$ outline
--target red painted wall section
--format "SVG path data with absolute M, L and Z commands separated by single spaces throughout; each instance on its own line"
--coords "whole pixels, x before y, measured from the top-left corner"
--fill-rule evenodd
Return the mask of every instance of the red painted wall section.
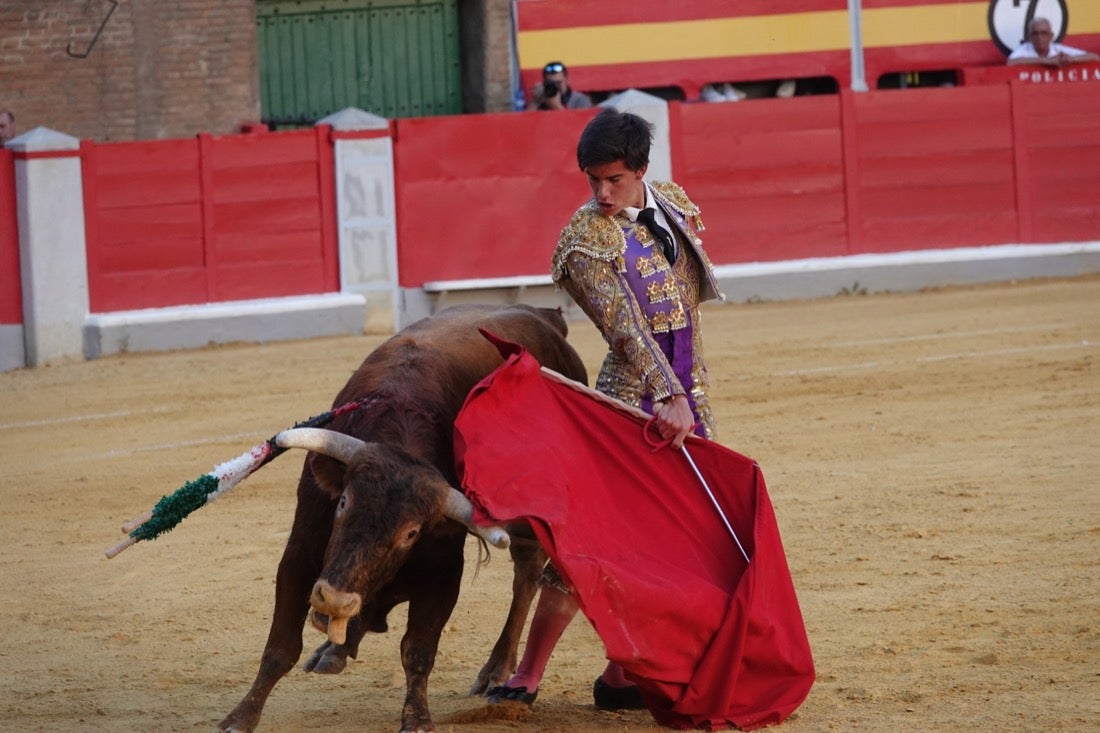
M 1100 238 L 1100 83 L 1089 83 L 1087 95 L 1078 85 L 1013 83 L 1011 87 L 1014 118 L 1018 127 L 1020 175 L 1019 188 L 1022 203 L 1031 219 L 1032 229 L 1023 241 L 1042 243 L 1085 241 Z
M 578 169 L 574 150 L 581 130 L 597 110 L 579 110 L 548 113 L 471 115 L 396 120 L 395 164 L 399 282 L 404 287 L 420 287 L 425 281 L 547 274 L 551 255 L 559 233 L 573 211 L 591 196 L 583 176 Z
M 0 148 L 0 325 L 22 325 L 22 303 L 20 261 L 13 155 L 11 150 Z
M 91 311 L 99 312 L 323 292 L 338 290 L 331 144 L 327 127 L 285 133 L 225 136 L 201 135 L 195 139 L 82 145 Z
M 856 176 L 861 218 L 851 224 L 859 228 L 853 252 L 885 252 L 1018 242 L 1017 234 L 1012 127 L 1007 85 L 963 88 L 893 90 L 854 95 L 856 169 L 847 173 Z
M 679 114 L 680 144 L 674 146 L 673 175 L 700 207 L 707 230 L 702 236 L 710 257 L 715 264 L 841 255 L 846 252 L 844 181 L 838 97 L 823 96 L 720 104 L 673 104 L 670 114 Z
M 213 300 L 232 300 L 324 292 L 338 289 L 331 164 L 332 154 L 327 127 L 283 133 L 210 137 L 207 141 L 209 156 L 204 156 L 204 199 L 207 203 L 208 259 L 214 280 L 212 291 Z
M 83 173 L 90 306 L 93 313 L 197 303 L 207 301 L 199 152 L 195 139 L 106 144 L 82 143 Z
M 1010 243 L 1100 241 L 1100 83 L 1022 84 L 1017 82 L 954 88 L 909 89 L 719 104 L 673 103 L 669 108 L 673 175 L 702 207 L 706 247 L 718 265 Z M 336 291 L 338 283 L 332 132 L 324 127 L 301 131 L 82 146 L 92 310 L 96 312 Z M 596 110 L 400 119 L 393 122 L 399 285 L 415 289 L 426 282 L 548 274 L 550 254 L 570 214 L 591 195 L 574 159 L 577 138 Z M 0 154 L 0 215 L 0 254 L 5 274 L 19 270 L 10 153 Z M 2 280 L 0 318 L 18 323 L 20 299 Z

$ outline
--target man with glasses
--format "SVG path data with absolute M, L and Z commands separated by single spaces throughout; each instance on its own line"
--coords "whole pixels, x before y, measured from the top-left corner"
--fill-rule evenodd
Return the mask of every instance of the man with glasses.
M 556 61 L 544 65 L 542 82 L 534 87 L 531 100 L 527 107 L 528 110 L 552 110 L 589 108 L 593 106 L 591 99 L 585 94 L 572 89 L 568 81 L 568 71 L 563 63 Z
M 1007 65 L 1041 65 L 1062 67 L 1068 64 L 1100 60 L 1099 55 L 1054 42 L 1051 22 L 1045 18 L 1036 17 L 1028 25 L 1028 40 L 1011 53 L 1007 60 Z

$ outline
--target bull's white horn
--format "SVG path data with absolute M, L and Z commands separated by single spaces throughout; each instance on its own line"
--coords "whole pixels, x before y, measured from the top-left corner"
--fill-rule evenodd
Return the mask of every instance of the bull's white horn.
M 299 448 L 316 452 L 327 456 L 346 464 L 350 463 L 357 453 L 366 447 L 366 443 L 358 438 L 342 433 L 330 430 L 318 428 L 293 428 L 279 433 L 275 439 L 278 446 L 286 448 Z
M 469 530 L 497 548 L 504 549 L 510 547 L 510 538 L 506 530 L 497 526 L 480 526 L 473 523 L 473 506 L 467 497 L 452 487 L 448 487 L 447 499 L 443 511 L 444 515 L 465 525 Z

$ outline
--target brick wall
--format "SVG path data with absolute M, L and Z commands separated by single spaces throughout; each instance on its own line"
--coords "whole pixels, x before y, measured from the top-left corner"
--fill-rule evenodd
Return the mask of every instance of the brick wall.
M 510 53 L 511 35 L 510 0 L 460 0 L 457 4 L 460 30 L 460 51 L 462 59 L 463 110 L 468 113 L 511 111 L 512 97 L 510 78 Z
M 110 0 L 79 0 L 33 3 L 22 0 L 0 0 L 0 67 L 5 71 L 0 91 L 0 106 L 16 114 L 18 133 L 41 125 L 80 138 L 102 142 L 185 137 L 201 132 L 224 134 L 238 131 L 242 123 L 260 119 L 255 0 L 121 0 L 113 9 Z M 462 59 L 463 109 L 469 113 L 510 111 L 511 107 L 510 54 L 511 31 L 510 0 L 458 0 Z
M 41 125 L 84 139 L 103 141 L 188 137 L 199 132 L 236 133 L 242 123 L 260 119 L 255 23 L 255 0 L 124 0 L 118 3 L 93 46 L 93 39 L 113 5 L 106 0 L 36 3 L 0 0 L 0 65 L 5 71 L 0 93 L 0 108 L 9 108 L 16 115 L 19 134 Z M 68 54 L 88 53 L 84 59 Z
M 511 34 L 510 0 L 487 0 L 486 19 L 487 36 L 485 40 L 487 64 L 484 71 L 486 111 L 491 113 L 512 110 L 512 90 L 510 80 Z

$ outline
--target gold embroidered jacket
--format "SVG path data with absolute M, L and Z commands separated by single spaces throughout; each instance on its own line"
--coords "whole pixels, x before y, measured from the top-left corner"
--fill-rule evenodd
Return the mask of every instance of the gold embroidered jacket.
M 650 192 L 674 229 L 681 253 L 670 267 L 645 227 L 629 221 L 623 214 L 607 218 L 592 200 L 579 209 L 562 232 L 551 261 L 551 275 L 558 288 L 565 290 L 599 329 L 610 348 L 595 383 L 598 390 L 652 413 L 654 404 L 674 394 L 686 394 L 707 437 L 714 438 L 715 428 L 708 400 L 709 381 L 703 355 L 698 304 L 720 296 L 712 267 L 697 232 L 704 230 L 697 207 L 678 184 L 670 182 L 650 183 Z

